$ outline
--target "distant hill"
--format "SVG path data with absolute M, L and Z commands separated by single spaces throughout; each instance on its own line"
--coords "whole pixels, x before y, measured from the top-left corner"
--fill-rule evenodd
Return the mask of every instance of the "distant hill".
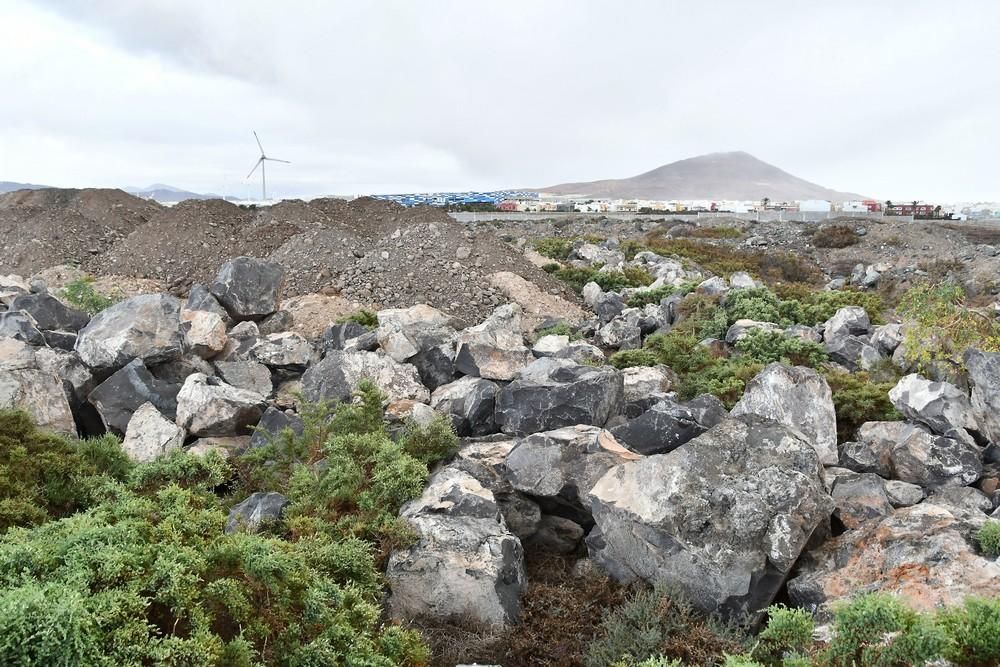
M 51 186 L 24 183 L 0 181 L 0 194 L 11 192 L 24 189 L 30 189 L 34 190 L 39 189 L 44 189 Z
M 207 194 L 191 192 L 164 184 L 156 183 L 144 188 L 132 187 L 125 187 L 123 190 L 135 196 L 147 199 L 151 199 L 161 203 L 175 203 L 186 200 L 192 199 L 197 200 L 222 199 L 221 195 L 213 194 Z
M 714 153 L 677 161 L 629 178 L 562 184 L 540 189 L 544 193 L 614 199 L 699 199 L 758 200 L 767 197 L 774 201 L 821 199 L 837 202 L 866 198 L 861 195 L 829 189 L 794 176 L 745 152 Z

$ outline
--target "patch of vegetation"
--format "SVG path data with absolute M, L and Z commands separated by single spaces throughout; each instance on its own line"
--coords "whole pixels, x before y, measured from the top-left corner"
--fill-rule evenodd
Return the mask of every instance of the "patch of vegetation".
M 730 410 L 737 403 L 744 393 L 746 384 L 763 369 L 764 365 L 748 357 L 739 356 L 718 361 L 700 370 L 682 377 L 678 389 L 678 395 L 684 401 L 702 394 L 713 394 Z
M 834 370 L 830 370 L 823 373 L 831 389 L 837 418 L 838 442 L 844 442 L 852 439 L 860 426 L 869 421 L 897 421 L 902 419 L 888 398 L 888 393 L 897 383 L 896 379 L 875 382 L 869 373 L 862 371 L 851 373 Z
M 782 317 L 781 303 L 776 295 L 765 287 L 733 290 L 726 294 L 725 303 L 725 308 L 730 325 L 741 319 L 748 319 L 757 321 L 777 323 L 793 323 Z
M 920 262 L 917 266 L 918 269 L 925 272 L 929 281 L 933 283 L 939 283 L 951 278 L 954 274 L 958 274 L 963 270 L 964 266 L 960 260 L 954 259 L 936 259 L 929 262 Z
M 813 644 L 812 636 L 815 625 L 812 615 L 807 610 L 786 607 L 780 604 L 769 606 L 767 626 L 756 637 L 756 643 L 750 652 L 753 659 L 764 665 L 784 665 L 790 658 L 805 660 Z
M 366 309 L 362 309 L 352 313 L 341 317 L 337 319 L 337 323 L 343 324 L 352 322 L 368 328 L 373 329 L 378 327 L 378 322 L 377 315 L 371 311 Z
M 676 659 L 687 665 L 712 665 L 722 653 L 742 651 L 744 637 L 732 627 L 699 613 L 681 594 L 662 588 L 640 591 L 619 607 L 604 611 L 600 635 L 589 647 L 584 662 L 585 667 L 612 667 L 624 660 L 626 664 L 671 664 L 663 661 L 643 662 L 652 659 Z
M 536 240 L 533 244 L 535 251 L 542 255 L 551 259 L 560 260 L 566 260 L 572 251 L 575 238 L 571 238 L 550 237 Z
M 1000 556 L 1000 521 L 994 520 L 988 520 L 976 534 L 976 538 L 982 553 L 989 557 L 996 557 Z
M 960 285 L 945 282 L 936 284 L 927 283 L 914 286 L 901 297 L 896 311 L 905 321 L 903 345 L 907 360 L 918 368 L 925 368 L 933 362 L 943 360 L 961 363 L 961 357 L 967 349 L 974 348 L 989 352 L 1000 352 L 1000 324 L 992 317 L 966 307 L 964 291 Z
M 851 226 L 840 224 L 822 226 L 815 230 L 812 236 L 812 242 L 816 247 L 825 248 L 844 248 L 858 243 L 860 239 Z
M 631 350 L 620 350 L 611 355 L 608 359 L 608 363 L 616 368 L 621 369 L 640 366 L 655 366 L 660 363 L 658 355 L 653 351 L 646 349 L 633 349 Z
M 993 665 L 1000 664 L 1000 599 L 995 598 L 989 599 L 972 597 L 965 600 L 961 607 L 946 608 L 938 612 L 936 620 L 945 633 L 949 640 L 944 652 L 947 659 L 958 665 Z
M 400 505 L 422 492 L 429 464 L 454 453 L 458 440 L 442 419 L 424 427 L 408 426 L 396 443 L 384 433 L 380 392 L 365 382 L 355 404 L 303 406 L 305 429 L 300 437 L 286 430 L 265 447 L 232 461 L 177 452 L 149 464 L 129 464 L 114 438 L 77 443 L 38 432 L 21 413 L 0 412 L 0 486 L 6 531 L 0 538 L 0 663 L 14 665 L 318 665 L 322 664 L 425 665 L 430 657 L 419 634 L 383 621 L 381 567 L 388 550 L 414 537 L 396 518 Z M 252 534 L 223 532 L 229 505 L 255 490 L 280 491 L 292 500 L 282 520 Z
M 687 281 L 677 286 L 665 285 L 657 288 L 637 291 L 631 294 L 626 300 L 627 307 L 643 308 L 647 304 L 657 304 L 665 298 L 669 296 L 676 295 L 685 296 L 696 289 L 697 284 L 691 281 Z
M 88 276 L 77 279 L 66 284 L 62 290 L 62 297 L 68 304 L 91 315 L 94 315 L 110 307 L 120 300 L 109 297 L 97 291 L 93 286 L 94 279 Z
M 692 230 L 688 236 L 692 238 L 715 239 L 738 239 L 743 237 L 744 233 L 741 229 L 730 226 L 712 226 L 710 227 L 699 227 Z
M 783 332 L 758 329 L 749 332 L 735 344 L 736 349 L 743 355 L 761 364 L 780 362 L 797 366 L 817 367 L 827 360 L 827 353 L 821 344 L 795 336 L 787 336 Z
M 554 262 L 550 262 L 545 264 L 541 267 L 544 272 L 551 274 L 557 272 L 562 266 L 561 264 Z
M 601 271 L 599 265 L 590 267 L 561 267 L 552 274 L 564 281 L 580 294 L 587 282 L 595 282 L 605 291 L 619 291 L 624 288 L 631 287 L 644 287 L 653 282 L 653 278 L 646 270 L 639 267 L 627 267 L 622 271 Z
M 584 337 L 566 322 L 561 321 L 556 324 L 536 331 L 535 333 L 538 339 L 548 335 L 567 336 L 572 341 L 580 340 Z

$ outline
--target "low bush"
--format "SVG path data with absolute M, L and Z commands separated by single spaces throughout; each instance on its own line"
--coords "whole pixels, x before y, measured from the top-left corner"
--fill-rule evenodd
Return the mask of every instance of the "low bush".
M 1000 556 L 1000 521 L 996 520 L 988 520 L 977 533 L 976 538 L 982 553 L 989 557 L 996 557 Z
M 892 595 L 874 593 L 860 596 L 849 602 L 838 605 L 833 609 L 834 636 L 824 656 L 835 667 L 853 667 L 857 665 L 882 665 L 903 667 L 922 664 L 942 657 L 948 644 L 948 638 L 944 631 L 930 616 L 917 614 Z
M 376 314 L 366 309 L 362 309 L 352 313 L 341 317 L 337 319 L 337 323 L 348 323 L 352 322 L 368 328 L 378 328 L 378 320 Z
M 728 226 L 711 226 L 709 227 L 698 227 L 691 231 L 688 236 L 693 238 L 716 239 L 738 239 L 744 237 L 744 232 L 736 227 Z
M 578 294 L 588 282 L 595 282 L 605 291 L 618 291 L 627 287 L 643 287 L 653 282 L 652 277 L 643 269 L 636 267 L 627 267 L 625 271 L 601 271 L 599 267 L 562 267 L 552 274 L 570 285 Z
M 834 370 L 827 370 L 823 374 L 831 389 L 836 413 L 839 443 L 851 440 L 860 426 L 869 421 L 895 421 L 903 419 L 889 400 L 888 393 L 896 384 L 896 380 L 875 382 L 868 372 L 861 371 L 853 373 Z
M 726 294 L 725 307 L 729 325 L 740 319 L 747 319 L 766 322 L 781 323 L 783 320 L 781 312 L 781 302 L 773 292 L 765 287 L 732 290 Z
M 851 226 L 840 224 L 822 226 L 816 229 L 812 235 L 812 242 L 816 247 L 825 248 L 844 248 L 858 243 L 860 239 Z
M 689 282 L 685 282 L 678 286 L 666 285 L 657 288 L 637 291 L 632 293 L 626 300 L 626 305 L 629 307 L 641 308 L 649 304 L 657 304 L 665 298 L 674 295 L 685 296 L 695 289 L 697 283 Z
M 703 394 L 711 394 L 720 399 L 727 409 L 731 409 L 738 401 L 744 392 L 746 384 L 763 369 L 764 365 L 746 357 L 736 357 L 717 361 L 700 370 L 689 373 L 682 377 L 678 389 L 678 395 L 684 400 Z
M 107 296 L 95 290 L 93 286 L 93 277 L 83 277 L 70 282 L 63 287 L 61 294 L 64 300 L 73 307 L 93 315 L 98 313 L 113 305 L 119 300 Z
M 963 605 L 941 610 L 937 615 L 937 621 L 950 641 L 945 650 L 945 658 L 959 665 L 1000 665 L 1000 599 L 995 598 L 989 599 L 970 597 L 965 600 Z
M 756 643 L 750 653 L 754 659 L 769 665 L 781 665 L 789 658 L 803 658 L 809 653 L 813 643 L 812 635 L 815 624 L 811 614 L 807 610 L 791 608 L 778 604 L 768 608 L 768 623 L 756 638 Z
M 909 289 L 901 298 L 896 311 L 905 321 L 903 345 L 907 360 L 919 369 L 924 369 L 934 362 L 942 360 L 961 362 L 962 355 L 969 347 L 989 352 L 1000 352 L 1000 325 L 995 318 L 966 307 L 964 289 L 955 283 L 925 283 Z
M 573 248 L 574 238 L 565 238 L 551 237 L 536 240 L 533 245 L 536 252 L 551 259 L 560 260 L 567 260 Z
M 616 352 L 609 357 L 608 363 L 618 369 L 622 369 L 639 366 L 657 366 L 660 362 L 660 358 L 656 353 L 648 349 L 632 349 L 630 350 L 621 350 Z
M 561 321 L 554 325 L 540 329 L 535 332 L 537 339 L 549 335 L 567 336 L 572 341 L 580 340 L 584 337 L 566 322 Z
M 758 329 L 749 332 L 735 344 L 736 349 L 743 355 L 761 364 L 780 362 L 797 366 L 817 367 L 827 360 L 827 353 L 821 344 L 795 336 L 787 336 L 783 332 Z

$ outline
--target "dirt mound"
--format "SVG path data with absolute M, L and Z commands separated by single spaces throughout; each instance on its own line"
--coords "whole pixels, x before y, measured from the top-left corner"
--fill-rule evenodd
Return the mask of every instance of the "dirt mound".
M 27 275 L 57 264 L 100 263 L 100 258 L 116 243 L 163 210 L 160 205 L 113 189 L 47 189 L 23 190 L 0 196 L 0 273 L 15 273 Z
M 214 277 L 220 265 L 230 258 L 243 255 L 265 258 L 288 239 L 302 230 L 299 224 L 279 219 L 274 213 L 241 207 L 221 200 L 188 200 L 169 208 L 162 209 L 150 221 L 121 240 L 106 256 L 94 258 L 85 265 L 92 273 L 111 273 L 156 279 L 168 282 L 204 282 Z

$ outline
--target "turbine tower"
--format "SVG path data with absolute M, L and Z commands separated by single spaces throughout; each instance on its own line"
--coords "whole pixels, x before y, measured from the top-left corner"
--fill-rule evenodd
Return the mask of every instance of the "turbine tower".
M 246 178 L 249 179 L 259 166 L 261 170 L 262 182 L 262 201 L 267 201 L 266 190 L 266 176 L 265 161 L 271 161 L 285 163 L 290 165 L 290 161 L 268 157 L 265 152 L 255 131 L 253 131 L 254 136 L 260 150 L 260 156 L 253 168 Z

